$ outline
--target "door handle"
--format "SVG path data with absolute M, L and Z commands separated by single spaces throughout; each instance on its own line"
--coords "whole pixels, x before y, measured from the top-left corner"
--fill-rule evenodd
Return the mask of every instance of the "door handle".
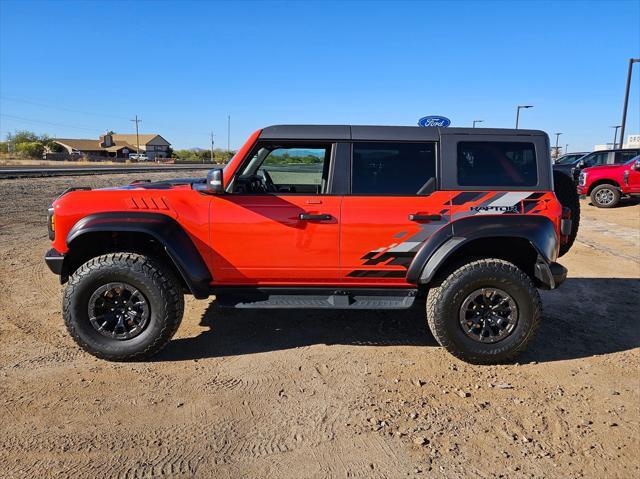
M 303 221 L 322 221 L 331 220 L 332 216 L 329 214 L 318 214 L 300 213 L 299 215 L 299 219 Z
M 426 215 L 418 214 L 409 214 L 408 217 L 409 220 L 418 222 L 419 221 L 436 221 L 441 220 L 442 216 L 439 214 Z

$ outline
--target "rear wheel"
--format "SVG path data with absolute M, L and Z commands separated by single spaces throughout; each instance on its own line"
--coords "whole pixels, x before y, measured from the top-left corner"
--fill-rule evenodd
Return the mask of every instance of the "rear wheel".
M 481 259 L 458 267 L 443 278 L 438 286 L 429 290 L 427 298 L 427 317 L 429 326 L 436 340 L 452 354 L 468 362 L 479 364 L 499 363 L 510 359 L 525 349 L 539 325 L 541 308 L 540 297 L 530 278 L 513 264 L 499 259 Z
M 147 358 L 158 352 L 171 339 L 181 322 L 184 306 L 184 298 L 176 277 L 169 269 L 148 257 L 131 253 L 116 253 L 96 257 L 83 264 L 71 277 L 64 292 L 63 313 L 66 327 L 77 344 L 92 355 L 104 359 L 116 361 L 139 360 Z
M 572 228 L 566 242 L 562 243 L 560 246 L 559 256 L 562 256 L 568 252 L 572 246 L 576 238 L 578 232 L 580 219 L 580 206 L 579 197 L 576 190 L 576 186 L 572 178 L 566 174 L 558 171 L 554 171 L 554 188 L 557 199 L 559 200 L 563 207 L 569 208 L 571 212 Z
M 594 206 L 601 208 L 611 208 L 617 205 L 620 200 L 621 195 L 619 189 L 610 184 L 602 184 L 595 187 L 592 191 L 590 197 Z

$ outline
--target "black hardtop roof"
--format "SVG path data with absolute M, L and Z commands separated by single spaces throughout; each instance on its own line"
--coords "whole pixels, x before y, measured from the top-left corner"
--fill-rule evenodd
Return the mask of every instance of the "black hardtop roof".
M 546 133 L 540 130 L 481 128 L 448 128 L 405 126 L 346 125 L 274 125 L 266 127 L 261 131 L 260 138 L 272 140 L 358 140 L 381 141 L 434 141 L 445 135 L 464 135 L 511 136 L 546 136 Z

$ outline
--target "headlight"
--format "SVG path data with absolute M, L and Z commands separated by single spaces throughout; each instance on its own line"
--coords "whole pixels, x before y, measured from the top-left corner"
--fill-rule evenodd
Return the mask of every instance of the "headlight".
M 49 238 L 52 242 L 55 238 L 55 221 L 54 210 L 51 206 L 49 209 L 48 207 L 47 218 L 47 225 Z
M 580 186 L 584 186 L 586 183 L 587 173 L 585 172 L 581 172 L 579 176 L 579 184 Z

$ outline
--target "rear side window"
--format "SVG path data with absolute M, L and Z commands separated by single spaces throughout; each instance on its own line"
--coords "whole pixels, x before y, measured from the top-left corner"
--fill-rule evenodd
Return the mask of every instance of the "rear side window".
M 508 187 L 512 186 L 517 187 L 535 186 L 537 182 L 537 167 L 534 143 L 516 142 L 459 142 L 457 153 L 457 177 L 459 185 L 464 186 L 493 187 L 493 186 Z
M 352 194 L 357 195 L 415 195 L 430 180 L 435 178 L 435 143 L 383 143 L 353 143 Z

